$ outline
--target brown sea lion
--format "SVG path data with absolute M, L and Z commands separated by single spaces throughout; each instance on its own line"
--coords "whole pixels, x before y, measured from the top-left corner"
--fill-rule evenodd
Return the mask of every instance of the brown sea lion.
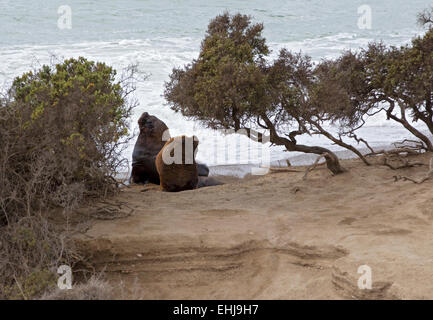
M 156 160 L 156 166 L 160 179 L 160 185 L 162 190 L 172 192 L 195 189 L 198 185 L 198 167 L 195 160 L 198 144 L 198 140 L 195 136 L 191 137 L 181 136 L 170 138 L 158 154 Z
M 141 116 L 138 121 L 140 132 L 133 151 L 132 160 L 132 166 L 131 181 L 135 183 L 148 183 L 160 184 L 159 177 L 155 164 L 155 160 L 157 155 L 170 137 L 167 125 L 157 117 L 150 115 L 145 111 Z M 198 175 L 206 177 L 209 175 L 209 168 L 204 164 L 198 163 Z

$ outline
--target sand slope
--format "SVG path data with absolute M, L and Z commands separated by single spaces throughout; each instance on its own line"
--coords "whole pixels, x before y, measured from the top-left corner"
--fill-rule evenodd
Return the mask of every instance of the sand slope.
M 334 177 L 323 167 L 316 168 L 303 182 L 303 173 L 276 173 L 252 179 L 239 180 L 224 185 L 177 193 L 160 192 L 157 187 L 134 186 L 125 190 L 117 197 L 134 209 L 133 215 L 125 218 L 107 221 L 96 221 L 86 233 L 77 237 L 84 252 L 91 256 L 90 261 L 99 270 L 105 269 L 109 280 L 115 282 L 120 280 L 130 289 L 132 298 L 161 299 L 332 299 L 361 298 L 384 299 L 433 298 L 433 180 L 418 186 L 410 182 L 394 182 L 393 176 L 397 174 L 420 176 L 427 170 L 426 166 L 396 171 L 377 165 L 368 168 L 355 159 L 343 162 L 350 172 Z M 363 264 L 372 268 L 373 289 L 369 290 L 358 290 L 358 268 Z M 427 163 L 431 155 L 426 155 L 416 159 Z M 132 288 L 138 288 L 140 293 L 132 293 Z

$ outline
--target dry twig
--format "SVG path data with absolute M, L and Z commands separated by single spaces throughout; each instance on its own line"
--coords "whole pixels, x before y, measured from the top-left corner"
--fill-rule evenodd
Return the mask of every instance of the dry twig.
M 269 169 L 271 173 L 284 172 L 302 172 L 302 171 L 294 169 L 290 167 L 271 167 L 267 168 Z
M 425 176 L 419 180 L 405 176 L 394 176 L 395 182 L 399 181 L 400 180 L 406 181 L 410 181 L 416 184 L 421 184 L 430 179 L 433 178 L 433 156 L 430 161 L 429 168 L 429 170 Z
M 393 143 L 395 148 L 390 150 L 386 150 L 374 151 L 370 146 L 369 149 L 373 152 L 371 152 L 365 156 L 374 156 L 383 155 L 383 165 L 387 166 L 393 170 L 396 170 L 404 168 L 408 168 L 416 166 L 421 166 L 425 164 L 418 162 L 411 162 L 406 156 L 413 155 L 418 155 L 424 153 L 426 149 L 425 145 L 420 141 L 411 140 L 405 139 L 404 141 L 398 142 Z M 401 163 L 401 165 L 394 165 L 391 163 L 396 161 Z
M 324 153 L 318 157 L 317 158 L 313 164 L 308 168 L 307 169 L 303 177 L 303 180 L 306 180 L 309 173 L 310 172 L 316 168 L 319 164 L 319 161 L 323 158 L 330 155 L 327 154 L 329 153 Z

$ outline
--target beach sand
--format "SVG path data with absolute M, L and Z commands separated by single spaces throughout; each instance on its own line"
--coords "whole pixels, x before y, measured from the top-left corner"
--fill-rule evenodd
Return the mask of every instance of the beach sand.
M 109 282 L 115 285 L 121 282 L 129 298 L 140 299 L 387 299 L 433 298 L 433 179 L 419 185 L 406 181 L 394 182 L 394 175 L 420 177 L 427 172 L 430 153 L 415 158 L 427 165 L 395 171 L 378 164 L 368 167 L 357 160 L 345 160 L 341 163 L 349 172 L 333 177 L 324 166 L 317 167 L 303 180 L 306 167 L 292 167 L 301 172 L 282 172 L 259 176 L 250 176 L 243 179 L 225 178 L 225 185 L 175 193 L 161 192 L 158 186 L 150 185 L 144 186 L 134 185 L 124 189 L 113 201 L 120 204 L 121 211 L 129 216 L 107 220 L 94 219 L 86 232 L 76 236 L 77 243 L 95 270 L 104 270 Z M 372 289 L 358 289 L 358 267 L 365 265 L 371 268 Z

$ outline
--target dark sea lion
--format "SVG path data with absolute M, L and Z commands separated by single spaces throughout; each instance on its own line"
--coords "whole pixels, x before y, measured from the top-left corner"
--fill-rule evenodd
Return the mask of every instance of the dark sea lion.
M 194 189 L 198 187 L 198 167 L 195 160 L 198 144 L 198 140 L 195 136 L 191 137 L 181 136 L 170 138 L 158 154 L 156 160 L 156 166 L 160 179 L 160 186 L 163 191 L 175 192 Z
M 197 162 L 198 170 L 198 175 L 200 176 L 207 177 L 209 174 L 209 169 L 207 165 L 205 164 L 204 164 Z
M 131 180 L 135 183 L 144 183 L 149 182 L 159 184 L 159 176 L 155 164 L 155 160 L 157 155 L 166 143 L 163 139 L 164 132 L 166 132 L 166 140 L 170 137 L 168 129 L 165 123 L 156 117 L 144 112 L 141 116 L 138 121 L 140 132 L 133 151 L 132 160 L 132 167 Z
M 144 112 L 141 116 L 138 121 L 140 132 L 133 151 L 132 160 L 132 166 L 131 181 L 135 183 L 149 183 L 160 184 L 159 177 L 155 164 L 156 156 L 163 147 L 168 139 L 170 139 L 170 134 L 167 126 L 163 121 L 156 117 Z M 209 169 L 207 165 L 199 163 L 197 163 L 199 176 L 207 177 L 209 174 Z

